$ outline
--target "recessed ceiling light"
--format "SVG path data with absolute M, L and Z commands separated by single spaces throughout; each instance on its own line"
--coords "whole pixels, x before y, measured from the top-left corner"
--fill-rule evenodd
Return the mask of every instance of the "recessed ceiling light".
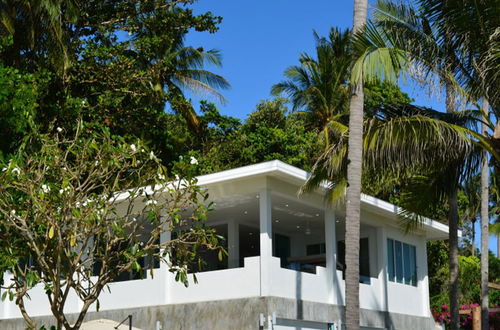
M 287 204 L 284 206 L 289 207 L 289 205 Z
M 341 220 L 336 220 L 336 223 L 339 223 L 340 221 Z
M 275 223 L 279 223 L 280 221 L 279 220 L 275 220 Z
M 244 211 L 244 214 L 248 214 L 248 211 Z
M 259 198 L 259 195 L 256 195 L 256 198 Z
M 319 217 L 319 213 L 318 214 L 317 212 L 316 217 Z
M 249 232 L 249 235 L 252 236 L 254 234 L 251 232 Z
M 297 225 L 296 228 L 299 229 L 301 228 L 300 225 Z

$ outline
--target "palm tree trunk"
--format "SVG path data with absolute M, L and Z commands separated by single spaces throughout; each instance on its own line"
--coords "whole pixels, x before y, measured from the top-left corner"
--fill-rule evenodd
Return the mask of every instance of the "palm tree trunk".
M 450 304 L 451 321 L 450 325 L 452 330 L 459 330 L 459 278 L 458 255 L 458 213 L 457 190 L 454 190 L 449 198 L 449 211 L 448 215 L 449 229 L 449 263 L 450 285 L 450 290 L 449 294 Z
M 362 163 L 363 108 L 364 103 L 363 84 L 362 80 L 353 86 L 350 102 L 349 128 L 347 177 L 348 185 L 346 196 L 346 232 L 345 236 L 346 246 L 346 290 L 345 294 L 346 300 L 345 318 L 347 330 L 357 330 L 360 328 L 359 301 L 359 250 L 360 228 L 360 206 Z M 366 25 L 368 0 L 355 0 L 354 5 L 354 16 L 353 33 L 357 32 Z
M 452 330 L 459 330 L 459 278 L 458 255 L 458 203 L 457 199 L 458 177 L 455 178 L 457 185 L 450 194 L 449 199 L 449 211 L 448 215 L 449 235 L 449 265 L 450 287 L 449 297 L 450 301 L 450 305 L 451 321 L 450 325 Z M 446 109 L 448 113 L 453 113 L 455 110 L 455 98 L 453 89 L 450 83 L 446 83 Z
M 475 224 L 476 220 L 474 218 L 471 222 L 472 226 L 472 234 L 471 251 L 471 255 L 474 256 L 475 256 L 476 252 L 475 245 Z
M 488 309 L 489 305 L 488 286 L 488 275 L 489 271 L 488 267 L 489 257 L 489 179 L 488 156 L 487 151 L 483 151 L 483 155 L 481 171 L 481 326 L 482 330 L 486 330 L 489 329 L 489 316 Z M 487 101 L 483 100 L 483 118 L 485 122 L 488 116 L 488 108 L 489 106 Z M 484 122 L 482 125 L 483 135 L 487 137 L 488 130 L 487 126 Z

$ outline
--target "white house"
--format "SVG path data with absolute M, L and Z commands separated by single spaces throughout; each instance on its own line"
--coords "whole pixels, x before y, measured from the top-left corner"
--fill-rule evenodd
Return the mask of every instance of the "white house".
M 119 322 L 131 314 L 134 327 L 148 329 L 341 329 L 343 309 L 345 303 L 343 278 L 345 218 L 344 207 L 331 208 L 325 203 L 323 190 L 299 196 L 297 192 L 308 176 L 307 172 L 279 161 L 271 161 L 198 177 L 198 184 L 207 188 L 216 210 L 210 213 L 208 223 L 227 239 L 228 258 L 221 262 L 214 256 L 206 254 L 207 268 L 197 275 L 199 284 L 192 284 L 187 288 L 175 280 L 162 264 L 152 278 L 148 271 L 145 279 L 132 279 L 115 282 L 100 296 L 100 311 L 88 313 L 87 319 L 110 319 Z M 426 241 L 446 239 L 448 232 L 447 226 L 428 219 L 422 227 L 408 234 L 400 230 L 397 206 L 363 194 L 361 209 L 360 272 L 361 276 L 360 293 L 361 325 L 367 329 L 434 329 L 434 323 L 430 315 L 426 249 Z M 42 288 L 34 288 L 27 306 L 28 312 L 39 317 L 40 323 L 50 324 L 50 312 Z M 15 304 L 5 301 L 0 304 L 0 329 L 24 329 L 24 323 Z M 68 299 L 67 313 L 78 311 L 82 303 L 74 296 Z M 7 273 L 4 280 L 10 281 Z

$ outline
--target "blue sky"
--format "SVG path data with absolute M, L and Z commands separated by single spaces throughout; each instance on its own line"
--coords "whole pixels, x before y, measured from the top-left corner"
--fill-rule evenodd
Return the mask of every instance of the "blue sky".
M 321 36 L 326 36 L 331 26 L 346 28 L 352 27 L 353 0 L 316 0 L 312 1 L 294 0 L 255 0 L 251 1 L 233 0 L 200 0 L 193 5 L 196 13 L 210 12 L 223 18 L 219 31 L 214 34 L 195 32 L 189 33 L 186 39 L 186 45 L 220 50 L 223 56 L 223 67 L 209 69 L 227 78 L 233 88 L 222 93 L 228 101 L 225 105 L 217 104 L 222 113 L 243 119 L 254 109 L 259 100 L 271 98 L 270 87 L 283 79 L 283 72 L 288 66 L 298 64 L 298 55 L 303 52 L 314 54 L 314 39 L 311 31 L 316 30 Z M 416 104 L 431 107 L 438 110 L 444 111 L 444 100 L 428 97 L 426 92 L 413 83 L 409 82 L 400 87 L 414 99 Z M 491 237 L 490 248 L 496 252 L 496 239 Z M 194 103 L 201 98 L 191 94 Z M 476 231 L 479 239 L 479 227 Z
M 347 28 L 352 26 L 353 0 L 316 0 L 312 3 L 296 0 L 255 0 L 251 1 L 209 0 L 201 0 L 193 5 L 197 13 L 209 11 L 224 18 L 218 32 L 214 34 L 194 32 L 188 34 L 186 45 L 202 46 L 206 49 L 219 49 L 223 56 L 223 68 L 211 68 L 211 70 L 224 76 L 232 85 L 231 89 L 223 93 L 228 102 L 224 105 L 218 104 L 222 113 L 243 119 L 254 109 L 259 100 L 270 98 L 270 87 L 283 79 L 283 73 L 287 66 L 298 64 L 298 55 L 303 51 L 314 55 L 314 39 L 311 31 L 316 30 L 321 36 L 326 36 L 331 26 Z M 429 106 L 440 110 L 444 108 L 441 101 L 428 98 L 424 92 L 411 83 L 401 88 L 415 99 L 417 104 Z M 192 95 L 191 96 L 195 102 L 200 98 Z

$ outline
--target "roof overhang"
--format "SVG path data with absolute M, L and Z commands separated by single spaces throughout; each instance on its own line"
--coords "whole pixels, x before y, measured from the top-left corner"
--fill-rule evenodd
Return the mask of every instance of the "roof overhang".
M 197 177 L 199 186 L 210 186 L 210 185 L 261 176 L 270 176 L 280 178 L 285 181 L 301 185 L 306 182 L 310 175 L 308 172 L 278 160 L 270 161 L 246 166 L 214 173 Z M 399 219 L 398 215 L 402 209 L 395 205 L 366 194 L 362 194 L 361 197 L 362 208 L 385 216 L 397 222 Z M 426 236 L 428 240 L 438 240 L 448 238 L 448 226 L 432 219 L 422 218 L 422 222 L 421 229 L 425 231 Z M 326 181 L 317 191 L 324 193 L 328 187 Z

